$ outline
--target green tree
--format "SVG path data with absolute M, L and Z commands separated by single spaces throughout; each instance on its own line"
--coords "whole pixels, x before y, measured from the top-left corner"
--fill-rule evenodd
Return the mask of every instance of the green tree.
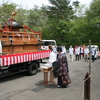
M 24 25 L 28 25 L 28 10 L 24 9 L 20 6 L 17 6 L 19 7 L 15 10 L 18 12 L 16 16 L 13 18 Z
M 17 5 L 15 3 L 3 2 L 0 7 L 0 23 L 4 23 L 6 21 L 11 18 L 11 16 L 12 12 L 16 11 L 16 9 Z
M 93 41 L 92 42 L 96 43 L 100 43 L 100 38 L 99 40 L 100 36 L 100 5 L 99 7 L 100 3 L 100 0 L 93 0 L 93 1 L 90 6 L 90 7 L 86 12 L 87 17 L 87 21 L 90 27 L 89 26 L 88 33 L 88 37 L 91 37 L 89 38 Z
M 55 38 L 57 38 L 58 42 L 60 41 L 64 43 L 65 42 L 69 42 L 69 38 L 68 40 L 69 36 L 69 33 L 68 35 L 69 31 L 69 26 L 67 22 L 63 20 L 60 20 L 57 26 L 57 32 L 60 32 L 58 33 L 57 33 Z
M 38 8 L 39 7 L 35 5 L 34 8 L 29 10 L 28 13 L 28 23 L 29 27 L 35 29 L 37 31 L 42 31 L 43 29 L 44 28 L 45 28 L 48 17 L 47 16 L 42 9 Z
M 64 39 L 65 36 L 68 37 L 68 33 L 69 29 L 68 24 L 70 20 L 71 19 L 73 18 L 73 14 L 74 12 L 71 5 L 70 4 L 70 0 L 49 0 L 49 1 L 51 5 L 46 7 L 46 10 L 45 10 L 48 16 L 48 22 L 49 28 L 48 26 L 49 33 L 49 37 L 50 35 L 51 39 L 55 39 L 57 41 L 62 42 L 66 42 L 66 39 Z
M 48 6 L 47 9 L 47 11 L 48 17 L 53 19 L 60 20 L 64 20 L 62 19 L 67 20 L 68 20 L 72 18 L 73 17 L 73 13 L 72 6 L 70 4 L 70 0 L 49 0 L 49 1 L 51 5 L 52 6 Z
M 21 23 L 26 24 L 27 24 L 26 21 L 27 23 L 27 18 L 28 14 L 27 16 L 27 10 L 22 8 L 22 7 L 14 3 L 10 3 L 7 1 L 5 1 L 1 4 L 0 9 L 0 24 L 4 24 L 8 19 L 12 18 L 12 12 L 17 12 L 17 15 L 13 17 L 13 18 Z M 24 17 L 23 18 L 23 16 L 24 16 Z

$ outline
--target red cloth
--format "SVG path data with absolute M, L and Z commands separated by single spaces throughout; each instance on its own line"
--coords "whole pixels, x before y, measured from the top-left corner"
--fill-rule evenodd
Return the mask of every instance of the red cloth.
M 22 53 L 16 54 L 4 55 L 0 55 L 0 66 L 5 66 L 15 64 L 29 61 L 41 59 L 48 57 L 49 57 L 49 55 L 51 51 L 52 50 L 43 50 L 45 51 L 32 52 Z

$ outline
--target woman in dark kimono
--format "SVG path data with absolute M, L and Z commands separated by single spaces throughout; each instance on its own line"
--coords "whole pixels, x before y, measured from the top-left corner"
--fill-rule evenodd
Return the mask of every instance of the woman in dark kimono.
M 61 47 L 57 47 L 57 53 L 58 51 L 57 58 L 57 62 L 59 62 L 59 67 L 58 65 L 59 69 L 58 82 L 58 87 L 65 87 L 69 84 L 71 83 L 70 76 L 69 78 L 68 71 L 69 73 L 68 65 L 67 58 L 65 54 L 61 53 L 62 52 L 62 48 Z

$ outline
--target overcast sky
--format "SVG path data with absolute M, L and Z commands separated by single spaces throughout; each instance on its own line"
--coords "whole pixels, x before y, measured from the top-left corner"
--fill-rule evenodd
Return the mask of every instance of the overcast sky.
M 43 5 L 41 4 L 48 5 L 49 5 L 49 1 L 47 0 L 6 0 L 4 1 L 9 1 L 15 3 L 19 5 L 22 5 L 22 7 L 30 9 L 33 8 L 34 5 L 41 6 Z M 88 6 L 92 0 L 77 0 L 81 3 L 79 4 L 86 4 Z M 0 4 L 1 4 L 3 0 L 0 0 Z M 73 1 L 77 1 L 75 0 L 70 0 Z

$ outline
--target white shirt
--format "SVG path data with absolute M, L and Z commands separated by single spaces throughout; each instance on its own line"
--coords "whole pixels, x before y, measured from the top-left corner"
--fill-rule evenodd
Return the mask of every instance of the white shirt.
M 80 53 L 83 53 L 83 49 L 84 48 L 80 47 Z
M 95 55 L 95 48 L 92 48 L 92 55 Z
M 84 49 L 84 54 L 88 54 L 89 53 L 89 49 L 87 48 Z
M 55 61 L 56 61 L 57 56 L 56 58 L 57 54 L 52 51 L 50 54 L 49 58 L 49 62 L 52 63 Z
M 78 47 L 76 48 L 75 49 L 75 54 L 77 55 L 78 54 L 79 56 L 80 52 L 80 48 Z
M 56 62 L 57 54 L 52 51 L 51 50 L 51 54 L 50 52 L 48 63 L 44 64 L 46 68 L 47 67 L 52 67 L 52 64 L 55 60 Z M 42 67 L 44 67 L 43 65 Z
M 64 47 L 62 47 L 62 53 L 66 53 L 66 48 Z
M 73 53 L 74 49 L 70 47 L 69 50 L 69 54 L 73 55 Z

